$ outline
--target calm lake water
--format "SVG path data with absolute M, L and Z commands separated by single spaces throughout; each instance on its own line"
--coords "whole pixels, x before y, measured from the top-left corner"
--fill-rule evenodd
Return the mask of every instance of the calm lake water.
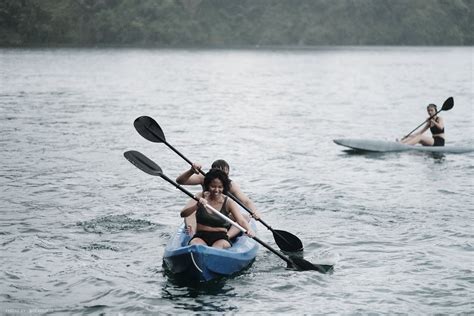
M 427 103 L 442 104 L 447 97 L 454 96 L 454 109 L 443 113 L 448 144 L 473 146 L 473 47 L 439 48 L 345 47 L 291 50 L 36 49 L 32 50 L 0 49 L 0 193 L 0 254 L 0 314 L 186 314 L 195 313 L 268 314 L 440 314 L 474 313 L 473 236 L 474 154 L 436 155 L 423 153 L 353 154 L 334 144 L 332 138 L 364 138 L 394 140 L 409 132 L 426 118 Z M 305 243 L 304 259 L 317 263 L 336 263 L 333 275 L 287 270 L 283 260 L 261 247 L 253 265 L 241 275 L 202 286 L 185 286 L 171 281 L 162 271 L 163 249 L 181 221 L 178 213 L 188 198 L 159 178 L 142 173 L 123 158 L 123 151 L 137 149 L 158 163 L 172 179 L 188 168 L 188 164 L 165 146 L 146 141 L 134 130 L 133 120 L 140 115 L 151 115 L 162 127 L 169 143 L 190 159 L 209 167 L 213 160 L 223 158 L 231 164 L 231 176 L 254 201 L 268 224 L 295 234 Z M 271 233 L 260 225 L 259 237 L 276 248 Z

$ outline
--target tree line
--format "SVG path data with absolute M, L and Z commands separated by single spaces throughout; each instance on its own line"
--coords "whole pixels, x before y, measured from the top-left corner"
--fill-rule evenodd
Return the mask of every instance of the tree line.
M 0 46 L 125 46 L 187 47 L 266 46 L 362 45 L 473 45 L 473 31 L 472 33 L 474 1 L 470 0 L 58 0 L 0 0 Z

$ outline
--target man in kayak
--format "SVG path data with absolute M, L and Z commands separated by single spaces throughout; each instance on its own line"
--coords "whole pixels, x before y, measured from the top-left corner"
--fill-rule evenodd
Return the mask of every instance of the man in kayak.
M 247 221 L 241 213 L 237 204 L 226 196 L 230 188 L 231 183 L 226 173 L 219 169 L 214 168 L 209 171 L 204 178 L 203 183 L 203 192 L 196 195 L 196 198 L 200 198 L 198 203 L 195 199 L 190 199 L 179 215 L 186 218 L 194 214 L 197 223 L 196 228 L 196 232 L 189 242 L 190 245 L 197 244 L 201 244 L 219 248 L 227 248 L 231 247 L 231 242 L 228 235 L 228 229 L 230 224 L 212 211 L 207 209 L 206 206 L 210 206 L 222 214 L 228 216 L 232 215 L 236 222 L 244 228 L 251 237 L 255 236 Z
M 202 165 L 195 163 L 193 163 L 191 168 L 176 178 L 176 183 L 183 185 L 199 185 L 203 186 L 204 182 L 204 176 L 200 172 Z M 229 179 L 230 183 L 229 192 L 242 202 L 248 209 L 252 211 L 252 217 L 259 219 L 260 215 L 254 204 L 241 190 L 237 183 Z M 225 160 L 220 159 L 213 162 L 211 168 L 221 169 L 228 177 L 230 166 Z M 190 216 L 185 218 L 186 228 L 191 236 L 195 232 L 196 222 L 195 215 Z M 232 226 L 227 233 L 231 239 L 238 235 L 240 232 L 237 228 Z M 249 214 L 243 214 L 244 218 L 248 221 L 250 220 Z
M 400 142 L 406 144 L 410 145 L 414 145 L 419 143 L 425 146 L 445 146 L 444 122 L 442 118 L 436 115 L 437 111 L 437 106 L 434 104 L 429 104 L 427 107 L 427 111 L 429 116 L 424 127 L 418 132 L 408 137 L 402 139 Z M 424 137 L 423 133 L 428 130 L 429 128 L 431 132 L 433 137 L 425 136 Z

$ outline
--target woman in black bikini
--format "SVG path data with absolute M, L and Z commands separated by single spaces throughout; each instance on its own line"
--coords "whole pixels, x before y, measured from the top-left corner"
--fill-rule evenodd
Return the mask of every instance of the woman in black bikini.
M 201 165 L 197 163 L 193 163 L 190 169 L 186 171 L 176 178 L 176 183 L 183 185 L 199 185 L 203 186 L 204 180 L 204 176 L 200 173 Z M 237 183 L 229 179 L 230 183 L 228 192 L 232 193 L 235 197 L 241 201 L 248 209 L 252 211 L 252 216 L 256 219 L 260 219 L 260 214 L 256 209 L 255 205 L 246 194 L 242 191 Z M 195 214 L 191 214 L 191 216 L 185 217 L 186 231 L 187 229 L 188 234 L 193 235 L 196 229 L 196 223 Z M 211 168 L 221 169 L 228 177 L 230 168 L 228 163 L 221 159 L 220 159 L 213 162 Z M 241 233 L 240 230 L 233 226 L 229 230 L 228 234 L 231 239 Z M 246 220 L 250 222 L 250 216 L 246 213 L 242 214 Z
M 187 217 L 196 212 L 196 221 L 197 223 L 196 232 L 188 244 L 202 244 L 219 248 L 227 248 L 231 247 L 231 243 L 228 237 L 227 232 L 230 225 L 224 220 L 204 206 L 209 205 L 218 210 L 226 216 L 232 215 L 236 222 L 246 229 L 249 236 L 254 236 L 253 232 L 241 213 L 236 203 L 225 195 L 229 190 L 230 182 L 225 172 L 219 169 L 212 169 L 205 175 L 203 186 L 204 192 L 198 194 L 199 204 L 193 198 L 187 203 L 181 212 L 181 217 Z
M 429 116 L 424 127 L 418 132 L 406 138 L 401 140 L 401 142 L 406 144 L 413 145 L 420 143 L 424 146 L 445 146 L 444 122 L 442 118 L 436 115 L 437 111 L 437 108 L 435 104 L 429 104 L 427 107 L 427 111 Z M 423 133 L 428 130 L 429 128 L 431 132 L 433 137 L 425 136 L 424 137 Z

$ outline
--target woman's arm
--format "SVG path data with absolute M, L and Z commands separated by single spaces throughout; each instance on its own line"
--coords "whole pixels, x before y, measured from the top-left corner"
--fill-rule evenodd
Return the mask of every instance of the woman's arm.
M 252 211 L 252 216 L 257 219 L 259 219 L 260 215 L 258 211 L 257 212 L 256 207 L 254 204 L 246 194 L 242 192 L 240 188 L 236 182 L 234 181 L 231 182 L 231 187 L 229 191 L 238 199 L 249 209 Z
M 205 177 L 198 173 L 201 168 L 201 165 L 193 163 L 191 168 L 183 173 L 175 179 L 178 184 L 185 185 L 195 185 L 202 184 Z
M 194 213 L 197 209 L 197 201 L 193 199 L 190 199 L 184 207 L 180 213 L 180 216 L 183 217 L 187 217 Z M 201 198 L 202 194 L 200 193 L 196 195 L 196 197 Z
M 247 230 L 247 234 L 252 237 L 256 235 L 255 234 L 251 228 L 249 224 L 242 215 L 238 207 L 237 203 L 231 200 L 227 200 L 229 212 L 233 215 L 233 216 L 236 222 L 241 226 Z
M 431 119 L 431 121 L 433 124 L 434 125 L 439 129 L 444 129 L 444 123 L 442 118 L 440 117 L 438 117 L 438 122 L 437 122 L 433 119 L 435 118 Z

